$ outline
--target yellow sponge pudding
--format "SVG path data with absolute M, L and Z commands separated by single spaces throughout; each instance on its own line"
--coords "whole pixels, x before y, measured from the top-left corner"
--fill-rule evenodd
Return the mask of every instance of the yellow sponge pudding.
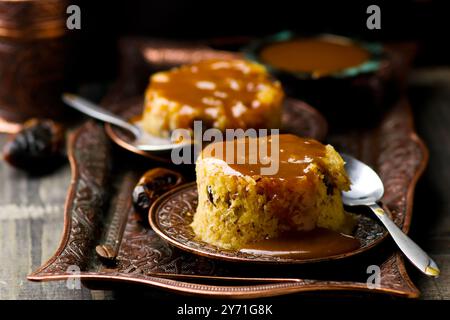
M 142 124 L 145 130 L 156 136 L 169 137 L 172 131 L 179 128 L 192 129 L 194 120 L 201 120 L 204 128 L 217 128 L 221 130 L 239 128 L 246 129 L 279 128 L 281 120 L 281 110 L 284 93 L 279 82 L 271 79 L 265 68 L 261 65 L 249 61 L 236 59 L 237 60 L 208 60 L 190 65 L 186 65 L 167 71 L 154 74 L 146 91 Z
M 224 248 L 237 249 L 249 243 L 276 237 L 286 231 L 307 231 L 319 227 L 349 234 L 354 224 L 354 219 L 344 211 L 340 193 L 350 188 L 350 183 L 344 168 L 344 161 L 331 145 L 324 145 L 312 139 L 305 139 L 292 135 L 286 134 L 274 136 L 257 138 L 242 138 L 231 141 L 212 143 L 203 150 L 196 163 L 197 184 L 199 197 L 197 210 L 194 216 L 192 227 L 197 237 L 204 241 Z M 255 142 L 269 150 L 279 151 L 276 158 L 273 153 L 265 157 L 265 164 L 261 161 L 251 162 L 252 156 L 249 145 Z M 267 175 L 261 174 L 261 168 L 267 167 L 268 159 L 275 161 L 278 168 L 275 174 Z M 226 153 L 233 149 L 234 159 L 227 159 Z M 244 153 L 239 154 L 239 147 L 246 146 Z M 275 142 L 277 148 L 272 148 Z

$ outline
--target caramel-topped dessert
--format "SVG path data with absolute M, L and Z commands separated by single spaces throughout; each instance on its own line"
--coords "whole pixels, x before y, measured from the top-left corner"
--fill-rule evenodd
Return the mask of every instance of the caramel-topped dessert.
M 143 125 L 146 131 L 154 135 L 163 136 L 169 136 L 172 131 L 179 128 L 192 129 L 194 120 L 202 120 L 203 128 L 217 128 L 221 130 L 228 128 L 256 129 L 265 128 L 279 128 L 281 119 L 281 108 L 283 97 L 283 93 L 280 83 L 271 79 L 263 66 L 249 61 L 235 59 L 237 60 L 208 60 L 190 65 L 185 65 L 169 71 L 156 73 L 151 78 L 146 93 L 143 117 Z
M 335 233 L 350 233 L 355 220 L 344 211 L 340 193 L 351 186 L 344 168 L 344 161 L 331 145 L 324 145 L 313 139 L 305 139 L 289 134 L 255 138 L 242 138 L 224 142 L 216 142 L 209 145 L 203 150 L 196 163 L 197 181 L 199 201 L 192 225 L 194 231 L 201 240 L 226 248 L 240 249 L 253 244 L 270 239 L 279 239 L 288 232 L 301 232 L 310 231 L 320 227 Z
M 311 38 L 297 39 L 273 43 L 263 48 L 260 53 L 260 57 L 263 62 L 276 68 L 288 72 L 300 72 L 311 73 L 313 76 L 318 77 L 342 71 L 348 68 L 358 66 L 368 61 L 371 55 L 368 50 L 349 41 L 340 41 L 333 38 L 328 38 Z

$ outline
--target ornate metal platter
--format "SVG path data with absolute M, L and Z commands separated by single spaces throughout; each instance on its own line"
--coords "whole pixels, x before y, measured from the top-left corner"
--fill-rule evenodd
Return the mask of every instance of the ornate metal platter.
M 64 230 L 60 246 L 48 261 L 27 277 L 33 281 L 62 280 L 78 276 L 88 284 L 92 281 L 137 283 L 187 294 L 214 297 L 243 298 L 265 297 L 300 292 L 332 290 L 391 294 L 413 298 L 418 296 L 419 292 L 408 276 L 402 256 L 389 239 L 360 254 L 343 259 L 310 264 L 292 265 L 233 263 L 194 255 L 170 245 L 155 233 L 147 224 L 147 218 L 134 213 L 131 203 L 131 192 L 140 175 L 149 169 L 161 164 L 118 148 L 114 148 L 101 126 L 88 122 L 73 133 L 68 149 L 73 175 L 66 202 Z M 384 205 L 388 208 L 397 224 L 407 233 L 411 222 L 413 198 L 415 186 L 426 165 L 428 157 L 427 149 L 414 131 L 412 115 L 407 100 L 399 100 L 389 111 L 378 125 L 373 129 L 348 130 L 327 136 L 327 142 L 369 164 L 379 172 L 385 187 Z M 104 106 L 114 106 L 113 111 L 122 114 L 124 105 L 134 105 L 130 101 L 143 92 L 148 81 L 149 67 L 158 69 L 158 64 L 145 58 L 146 48 L 155 48 L 155 43 L 138 40 L 129 40 L 122 43 L 123 65 L 121 78 L 104 101 Z M 295 121 L 305 115 L 302 108 L 300 114 L 292 116 L 290 123 L 301 131 L 295 133 L 313 136 L 310 131 L 302 131 L 305 124 L 312 124 L 315 132 L 321 132 L 323 125 L 317 122 Z M 113 262 L 101 260 L 96 249 L 99 244 L 112 245 L 117 256 Z M 380 267 L 380 283 L 371 290 L 367 284 L 367 268 L 374 265 Z M 176 60 L 176 64 L 189 62 L 196 55 L 183 49 L 183 61 Z M 183 173 L 187 180 L 193 180 L 192 168 L 183 168 Z M 141 101 L 134 100 L 134 104 L 140 106 Z M 208 49 L 208 55 L 217 53 Z M 408 60 L 408 54 L 400 60 Z

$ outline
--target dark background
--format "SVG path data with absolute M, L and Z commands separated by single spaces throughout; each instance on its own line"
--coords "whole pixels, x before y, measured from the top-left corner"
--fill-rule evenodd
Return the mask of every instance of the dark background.
M 182 1 L 178 0 L 150 1 L 141 0 L 119 1 L 104 1 L 78 0 L 82 12 L 81 30 L 69 31 L 76 40 L 77 46 L 73 49 L 76 55 L 75 77 L 80 77 L 84 80 L 101 80 L 114 78 L 117 71 L 117 41 L 120 37 L 128 35 L 193 40 L 230 37 L 262 36 L 288 29 L 301 33 L 314 33 L 327 32 L 369 40 L 394 41 L 417 40 L 421 45 L 416 64 L 448 64 L 450 54 L 447 31 L 450 14 L 444 1 L 419 0 L 399 1 L 299 1 L 292 0 L 252 1 Z M 372 4 L 380 5 L 381 12 L 381 30 L 370 30 L 366 29 L 367 7 Z

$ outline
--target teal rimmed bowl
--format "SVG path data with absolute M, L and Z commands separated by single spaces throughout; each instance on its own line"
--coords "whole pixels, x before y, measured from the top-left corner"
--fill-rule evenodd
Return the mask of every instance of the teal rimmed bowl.
M 381 43 L 373 43 L 360 41 L 337 35 L 331 34 L 321 34 L 310 36 L 300 36 L 291 31 L 283 31 L 269 37 L 253 41 L 243 49 L 246 58 L 264 64 L 268 70 L 274 74 L 282 74 L 287 73 L 300 79 L 335 78 L 339 79 L 357 76 L 363 74 L 367 74 L 376 72 L 382 68 L 386 63 L 386 56 Z M 355 46 L 365 49 L 369 55 L 369 59 L 362 63 L 354 66 L 348 67 L 338 71 L 319 76 L 315 76 L 314 72 L 302 71 L 288 71 L 284 69 L 280 69 L 263 61 L 260 56 L 261 51 L 272 44 L 285 42 L 297 39 L 304 39 L 306 38 L 311 39 L 326 40 L 332 43 L 337 43 Z
M 382 43 L 370 43 L 332 34 L 300 35 L 290 31 L 283 31 L 274 35 L 253 41 L 246 46 L 242 50 L 246 58 L 264 65 L 268 71 L 282 82 L 284 89 L 288 95 L 304 100 L 313 105 L 323 113 L 329 122 L 331 129 L 336 129 L 362 126 L 375 125 L 382 115 L 387 106 L 394 98 L 398 92 L 397 83 L 394 76 L 390 55 L 383 47 Z M 308 72 L 288 71 L 276 67 L 265 62 L 261 57 L 262 50 L 272 44 L 303 38 L 328 39 L 334 42 L 350 44 L 365 49 L 369 56 L 363 63 L 333 72 L 318 75 L 312 71 Z

